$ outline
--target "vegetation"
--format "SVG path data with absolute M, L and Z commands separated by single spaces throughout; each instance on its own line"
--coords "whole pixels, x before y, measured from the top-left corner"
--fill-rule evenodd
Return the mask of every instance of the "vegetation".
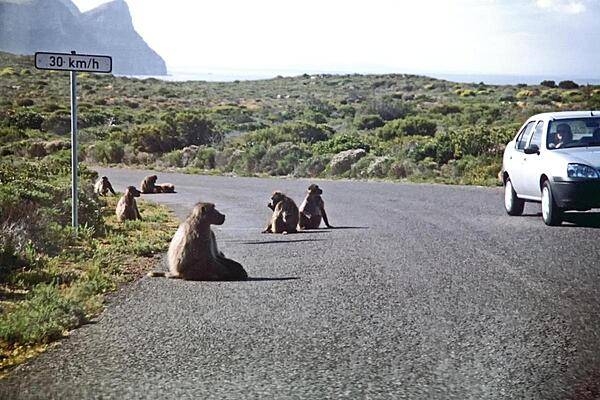
M 94 164 L 116 164 L 207 173 L 233 173 L 241 175 L 276 175 L 397 179 L 467 184 L 495 184 L 503 147 L 529 115 L 542 111 L 597 108 L 600 103 L 600 87 L 578 85 L 572 81 L 543 81 L 538 85 L 508 85 L 462 84 L 406 74 L 372 75 L 312 75 L 256 81 L 214 82 L 170 82 L 153 79 L 137 79 L 98 74 L 79 73 L 79 130 L 82 161 Z M 55 142 L 57 146 L 67 146 L 70 127 L 68 73 L 34 70 L 32 57 L 20 57 L 0 53 L 0 99 L 0 153 L 36 158 L 48 150 L 39 145 L 40 140 Z M 363 148 L 369 154 L 349 169 L 332 168 L 331 162 L 340 151 Z
M 175 227 L 175 218 L 165 208 L 143 202 L 140 206 L 144 214 L 144 221 L 118 223 L 114 211 L 118 197 L 98 198 L 91 188 L 97 174 L 82 165 L 79 178 L 82 184 L 79 194 L 79 216 L 80 228 L 76 231 L 71 227 L 70 174 L 70 151 L 50 142 L 38 138 L 25 146 L 23 156 L 4 155 L 0 161 L 0 376 L 14 365 L 44 349 L 47 344 L 66 335 L 68 331 L 87 322 L 102 310 L 103 295 L 151 267 L 154 254 L 165 251 Z M 30 132 L 28 138 L 36 136 Z

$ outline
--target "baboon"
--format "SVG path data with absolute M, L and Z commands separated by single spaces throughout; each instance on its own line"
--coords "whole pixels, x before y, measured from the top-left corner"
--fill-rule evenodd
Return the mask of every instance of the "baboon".
M 271 202 L 267 205 L 273 212 L 269 222 L 265 229 L 262 233 L 282 233 L 284 234 L 297 232 L 297 226 L 299 219 L 299 211 L 297 206 L 293 200 L 281 192 L 279 191 L 274 191 L 271 197 Z
M 154 186 L 155 193 L 175 193 L 175 186 L 171 183 L 161 183 Z
M 305 199 L 301 204 L 299 211 L 299 225 L 300 229 L 318 229 L 322 219 L 328 228 L 332 228 L 328 221 L 327 215 L 325 211 L 323 199 L 321 197 L 322 191 L 317 184 L 312 184 L 308 187 L 308 191 Z
M 210 224 L 221 225 L 225 222 L 225 215 L 219 212 L 212 203 L 199 202 L 194 207 L 191 213 L 184 222 L 180 224 L 170 243 L 167 256 L 169 272 L 151 272 L 147 275 L 153 277 L 162 276 L 190 280 L 212 281 L 217 280 L 245 280 L 248 276 L 242 265 L 235 261 L 227 258 L 218 249 L 215 236 Z
M 128 220 L 137 220 L 135 219 L 143 220 L 138 209 L 135 197 L 140 197 L 140 191 L 133 186 L 128 186 L 125 191 L 124 195 L 120 198 L 116 207 L 116 211 L 117 219 L 121 222 Z
M 155 186 L 157 179 L 157 175 L 152 175 L 144 178 L 144 179 L 141 183 L 141 193 L 146 194 L 155 193 Z
M 113 195 L 117 195 L 116 194 L 111 184 L 106 176 L 102 176 L 95 184 L 94 186 L 94 190 L 97 194 L 101 196 L 106 196 L 110 191 Z

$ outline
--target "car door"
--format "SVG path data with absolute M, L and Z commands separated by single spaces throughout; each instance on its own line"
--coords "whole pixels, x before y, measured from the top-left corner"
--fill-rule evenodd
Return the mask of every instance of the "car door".
M 525 148 L 530 148 L 535 145 L 539 150 L 538 152 L 530 154 L 526 154 L 524 149 L 522 156 L 521 171 L 521 178 L 523 187 L 522 192 L 522 196 L 536 200 L 541 198 L 539 181 L 540 177 L 542 150 L 542 137 L 545 131 L 546 126 L 545 121 L 541 120 L 535 123 L 535 127 L 532 131 L 529 140 L 526 144 Z
M 524 193 L 525 187 L 523 180 L 524 179 L 522 170 L 524 162 L 524 150 L 533 132 L 536 121 L 530 121 L 522 128 L 515 142 L 514 148 L 511 151 L 508 156 L 507 165 L 506 169 L 510 177 L 514 190 L 519 196 Z

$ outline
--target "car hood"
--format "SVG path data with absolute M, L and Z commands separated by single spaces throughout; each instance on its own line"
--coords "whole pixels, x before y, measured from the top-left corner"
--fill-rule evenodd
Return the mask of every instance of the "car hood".
M 564 157 L 565 161 L 572 163 L 579 163 L 588 165 L 596 168 L 600 168 L 600 147 L 588 147 L 586 148 L 574 148 L 564 149 L 564 152 L 560 151 Z

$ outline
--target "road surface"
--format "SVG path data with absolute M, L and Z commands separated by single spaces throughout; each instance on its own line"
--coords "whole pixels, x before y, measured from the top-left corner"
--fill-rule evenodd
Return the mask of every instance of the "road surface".
M 323 399 L 327 398 L 416 399 L 583 399 L 600 397 L 600 216 L 596 213 L 573 216 L 562 227 L 548 228 L 541 221 L 539 205 L 528 204 L 523 217 L 508 217 L 502 207 L 502 189 L 420 184 L 319 180 L 331 224 L 336 227 L 289 235 L 260 234 L 270 214 L 266 206 L 272 190 L 281 189 L 300 203 L 311 180 L 240 178 L 157 173 L 161 182 L 174 182 L 177 194 L 143 195 L 144 199 L 167 203 L 182 220 L 197 201 L 212 201 L 227 217 L 224 225 L 214 228 L 221 251 L 246 267 L 251 279 L 244 282 L 192 282 L 145 277 L 111 296 L 105 311 L 96 322 L 75 330 L 70 337 L 0 382 L 0 398 L 115 399 Z M 100 175 L 107 175 L 118 192 L 130 184 L 137 185 L 149 171 L 98 168 Z

